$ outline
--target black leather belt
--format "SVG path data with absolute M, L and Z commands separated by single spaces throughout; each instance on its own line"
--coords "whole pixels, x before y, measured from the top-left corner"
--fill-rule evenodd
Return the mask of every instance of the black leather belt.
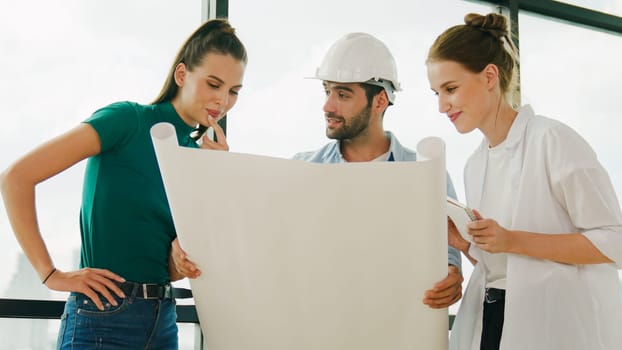
M 494 303 L 500 301 L 504 301 L 505 297 L 505 290 L 503 289 L 491 288 L 486 288 L 485 293 L 485 302 L 488 303 Z
M 188 298 L 192 297 L 192 293 L 190 289 L 177 288 L 173 288 L 170 283 L 159 285 L 161 284 L 144 284 L 126 281 L 122 283 L 116 283 L 127 297 L 133 297 L 145 299 L 163 299 L 184 298 Z

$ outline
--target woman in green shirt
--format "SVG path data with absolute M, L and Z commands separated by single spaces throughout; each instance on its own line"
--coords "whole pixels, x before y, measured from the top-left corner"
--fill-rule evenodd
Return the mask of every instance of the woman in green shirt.
M 176 57 L 160 94 L 151 105 L 142 105 L 132 102 L 118 102 L 100 109 L 78 126 L 38 147 L 18 160 L 3 172 L 0 181 L 5 206 L 15 234 L 23 250 L 44 284 L 50 289 L 71 292 L 62 319 L 57 349 L 73 348 L 124 349 L 152 348 L 174 349 L 178 347 L 175 305 L 169 282 L 185 277 L 174 265 L 169 253 L 176 234 L 150 136 L 150 127 L 157 123 L 165 121 L 174 125 L 181 146 L 222 150 L 228 150 L 225 135 L 217 123 L 235 103 L 240 90 L 247 61 L 246 50 L 226 20 L 212 20 L 203 24 L 186 40 Z M 82 243 L 80 269 L 75 271 L 62 271 L 56 268 L 43 240 L 36 220 L 35 185 L 87 158 L 80 221 Z M 218 141 L 213 141 L 204 136 L 200 145 L 194 132 L 198 126 L 213 127 Z

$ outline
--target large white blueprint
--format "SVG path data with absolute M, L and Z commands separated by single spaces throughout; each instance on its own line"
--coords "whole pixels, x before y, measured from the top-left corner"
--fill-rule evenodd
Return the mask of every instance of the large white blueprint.
M 447 275 L 446 186 L 444 143 L 438 138 L 427 138 L 418 144 L 418 162 L 389 162 L 321 164 L 228 152 L 202 150 L 179 147 L 173 125 L 160 123 L 152 128 L 152 137 L 179 239 L 183 248 L 202 271 L 202 277 L 190 281 L 201 325 L 209 350 L 310 350 L 447 349 L 448 309 L 434 310 L 422 304 L 424 292 Z

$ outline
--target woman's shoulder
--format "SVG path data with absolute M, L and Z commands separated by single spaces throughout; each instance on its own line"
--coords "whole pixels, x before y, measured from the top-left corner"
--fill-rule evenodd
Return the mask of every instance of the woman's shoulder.
M 118 102 L 113 102 L 101 108 L 97 111 L 106 111 L 118 113 L 132 113 L 141 114 L 149 111 L 153 111 L 156 105 L 147 105 L 141 104 L 137 102 L 131 101 L 116 101 Z
M 131 101 L 120 101 L 111 103 L 96 110 L 90 117 L 86 119 L 86 123 L 95 123 L 99 122 L 106 123 L 111 123 L 119 125 L 140 125 L 149 116 L 157 112 L 157 105 L 146 105 Z
M 526 127 L 527 134 L 532 142 L 534 138 L 543 141 L 553 139 L 559 139 L 560 142 L 585 142 L 581 136 L 572 127 L 561 121 L 544 115 L 536 114 L 531 111 L 532 115 L 530 117 Z
M 537 148 L 538 152 L 543 152 L 551 163 L 553 168 L 558 167 L 561 169 L 569 170 L 576 167 L 593 167 L 598 165 L 597 157 L 591 145 L 575 130 L 564 122 L 551 118 L 539 115 L 535 115 L 528 128 L 527 137 L 527 142 L 532 146 Z
M 136 102 L 128 101 L 117 101 L 109 104 L 97 110 L 88 118 L 84 122 L 92 126 L 99 135 L 102 145 L 102 150 L 108 149 L 120 144 L 125 143 L 134 138 L 135 135 L 142 135 L 144 130 L 149 127 L 146 122 L 146 116 L 150 115 L 150 111 L 154 108 L 152 105 L 143 105 Z

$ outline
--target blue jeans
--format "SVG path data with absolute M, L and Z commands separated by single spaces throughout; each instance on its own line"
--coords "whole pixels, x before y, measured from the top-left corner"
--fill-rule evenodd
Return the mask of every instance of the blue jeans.
M 66 303 L 64 312 L 61 318 L 61 324 L 57 344 L 57 350 L 81 349 L 129 349 L 133 350 L 144 349 L 154 349 L 171 350 L 178 349 L 178 331 L 176 321 L 176 304 L 174 299 L 145 299 L 128 296 L 124 298 L 116 297 L 118 305 L 113 307 L 106 299 L 101 298 L 105 310 L 100 311 L 90 299 L 81 293 L 71 293 Z

